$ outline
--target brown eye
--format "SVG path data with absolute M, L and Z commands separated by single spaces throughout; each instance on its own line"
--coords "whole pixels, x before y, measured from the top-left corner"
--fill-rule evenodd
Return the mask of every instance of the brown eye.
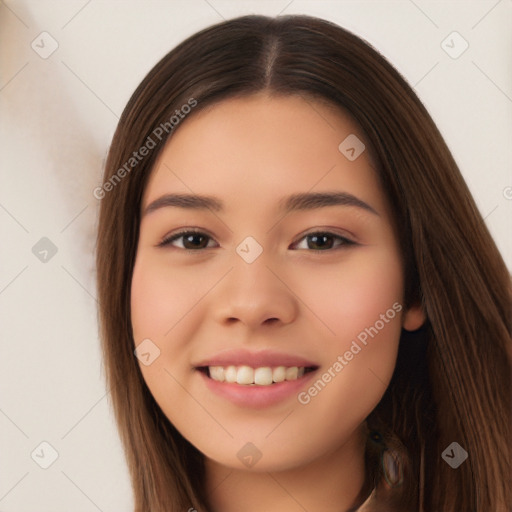
M 296 248 L 301 249 L 307 249 L 317 251 L 324 251 L 345 246 L 355 245 L 355 242 L 336 234 L 327 232 L 316 232 L 305 235 L 299 242 Z
M 356 245 L 356 243 L 350 240 L 345 237 L 328 232 L 316 232 L 305 235 L 296 245 L 296 249 L 304 249 L 316 251 L 326 251 L 340 248 L 346 246 Z M 171 246 L 179 249 L 190 250 L 199 250 L 214 247 L 210 243 L 214 243 L 213 239 L 208 235 L 201 231 L 187 230 L 171 235 L 165 238 L 159 245 L 160 247 Z
M 190 250 L 195 250 L 208 248 L 209 241 L 213 239 L 204 233 L 197 231 L 188 231 L 183 231 L 165 238 L 159 245 L 160 247 L 167 246 L 172 246 L 183 249 Z M 178 240 L 182 240 L 177 244 L 175 244 Z

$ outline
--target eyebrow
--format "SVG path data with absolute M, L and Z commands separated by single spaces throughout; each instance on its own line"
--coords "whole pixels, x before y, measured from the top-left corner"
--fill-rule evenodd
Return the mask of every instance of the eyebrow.
M 375 209 L 365 202 L 354 195 L 344 192 L 313 192 L 293 194 L 279 201 L 280 210 L 285 213 L 289 213 L 293 211 L 309 210 L 332 206 L 341 206 L 356 207 L 367 211 L 378 216 L 380 215 Z M 223 202 L 216 197 L 203 195 L 191 194 L 165 194 L 150 203 L 145 209 L 143 214 L 144 216 L 159 209 L 166 207 L 174 207 L 198 210 L 204 210 L 208 209 L 218 212 L 223 211 L 224 207 Z

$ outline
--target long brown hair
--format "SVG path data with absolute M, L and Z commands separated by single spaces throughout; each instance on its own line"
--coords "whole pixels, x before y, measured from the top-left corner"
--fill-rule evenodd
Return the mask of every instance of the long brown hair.
M 141 199 L 148 177 L 169 135 L 154 136 L 183 105 L 198 102 L 189 115 L 224 99 L 265 91 L 277 95 L 298 95 L 327 102 L 349 113 L 362 129 L 375 160 L 380 181 L 391 205 L 405 265 L 405 306 L 421 302 L 428 319 L 423 327 L 414 333 L 402 332 L 396 368 L 388 390 L 366 422 L 372 432 L 366 451 L 367 489 L 376 488 L 375 510 L 438 512 L 504 512 L 512 507 L 512 493 L 507 481 L 510 474 L 511 292 L 508 272 L 447 146 L 424 106 L 398 72 L 372 46 L 331 22 L 306 16 L 267 17 L 252 15 L 230 20 L 200 31 L 172 50 L 149 72 L 126 105 L 112 142 L 104 173 L 97 245 L 97 276 L 100 324 L 107 383 L 131 474 L 136 512 L 208 510 L 202 454 L 179 434 L 160 409 L 143 380 L 134 352 L 130 312 L 130 288 L 138 239 Z M 392 447 L 402 458 L 403 484 L 392 489 L 382 485 L 381 446 Z M 454 441 L 468 452 L 468 459 L 455 470 L 440 455 Z M 134 152 L 148 143 L 148 136 L 155 144 L 145 157 L 127 165 Z

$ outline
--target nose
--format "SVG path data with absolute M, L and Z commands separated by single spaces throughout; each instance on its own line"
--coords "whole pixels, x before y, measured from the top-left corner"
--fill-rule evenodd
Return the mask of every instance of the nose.
M 271 268 L 270 263 L 263 253 L 255 262 L 247 263 L 235 255 L 233 268 L 227 275 L 216 291 L 213 301 L 216 320 L 225 325 L 240 323 L 253 330 L 263 326 L 278 325 L 286 325 L 292 323 L 297 316 L 299 303 L 297 298 L 287 284 L 286 271 L 275 264 Z

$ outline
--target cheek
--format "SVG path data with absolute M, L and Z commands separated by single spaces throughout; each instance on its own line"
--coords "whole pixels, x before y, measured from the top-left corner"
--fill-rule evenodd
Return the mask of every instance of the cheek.
M 387 310 L 394 323 L 400 323 L 400 307 L 393 309 L 394 304 L 401 305 L 403 293 L 403 277 L 398 255 L 392 250 L 376 252 L 360 251 L 345 262 L 335 266 L 315 267 L 312 271 L 315 277 L 314 283 L 298 274 L 294 289 L 324 325 L 323 331 L 326 340 L 331 339 L 334 345 L 338 344 L 339 349 L 365 329 L 375 324 Z
M 168 293 L 169 287 L 165 279 L 158 278 L 158 272 L 142 258 L 138 257 L 133 272 L 131 292 L 131 317 L 135 343 L 139 342 L 143 338 L 159 338 L 172 326 L 171 321 L 178 302 L 174 294 Z
M 401 331 L 403 279 L 399 255 L 395 250 L 359 252 L 357 259 L 323 272 L 316 270 L 314 286 L 302 287 L 301 292 L 304 300 L 326 327 L 323 330 L 323 368 L 316 385 L 306 391 L 303 402 L 311 400 L 310 410 L 333 420 L 334 424 L 346 417 L 348 407 L 355 418 L 364 419 L 382 397 L 394 370 Z M 336 402 L 341 407 L 331 408 Z
M 144 364 L 141 358 L 139 365 L 143 377 L 151 393 L 171 421 L 180 409 L 175 406 L 186 401 L 181 386 L 177 383 L 183 381 L 183 377 L 189 367 L 187 341 L 193 337 L 196 323 L 183 320 L 186 316 L 187 320 L 195 314 L 194 306 L 205 292 L 199 283 L 195 283 L 191 273 L 174 271 L 157 258 L 142 252 L 138 254 L 132 277 L 131 296 L 131 318 L 134 342 L 136 346 L 148 339 L 154 344 L 140 346 L 149 347 L 151 358 L 149 364 Z M 178 419 L 182 416 L 178 413 Z
M 137 260 L 133 272 L 131 292 L 131 318 L 134 342 L 135 346 L 149 347 L 149 352 L 157 355 L 147 366 L 143 360 L 139 360 L 139 366 L 146 382 L 157 402 L 168 392 L 168 388 L 174 384 L 170 374 L 174 375 L 176 367 L 184 368 L 184 361 L 187 353 L 186 345 L 183 341 L 194 334 L 190 332 L 181 332 L 185 325 L 189 330 L 191 325 L 180 321 L 191 308 L 191 304 L 195 298 L 193 293 L 186 293 L 187 290 L 197 289 L 190 285 L 186 285 L 180 273 L 176 272 L 172 274 L 155 260 L 143 254 Z M 147 342 L 148 338 L 152 343 Z
M 136 346 L 148 338 L 156 345 L 155 351 L 159 354 L 150 365 L 139 364 L 143 376 L 155 399 L 160 403 L 170 395 L 177 397 L 181 396 L 183 391 L 177 382 L 184 382 L 189 377 L 191 353 L 195 345 L 190 341 L 197 338 L 197 332 L 201 327 L 201 322 L 204 312 L 202 300 L 218 279 L 218 273 L 199 272 L 193 265 L 187 269 L 181 268 L 177 270 L 170 265 L 159 255 L 155 256 L 142 251 L 137 256 L 132 278 L 131 295 L 131 318 L 134 342 Z
M 133 271 L 131 294 L 131 316 L 135 342 L 147 337 L 163 340 L 169 337 L 170 333 L 185 315 L 193 309 L 207 290 L 208 283 L 200 276 L 199 272 L 176 270 L 156 259 L 142 254 L 137 260 Z
M 382 398 L 394 371 L 401 331 L 402 303 L 402 272 L 397 260 L 390 253 L 389 257 L 378 259 L 361 259 L 360 264 L 345 270 L 340 268 L 319 281 L 325 285 L 316 289 L 315 296 L 310 295 L 311 305 L 317 300 L 319 315 L 335 334 L 325 334 L 323 343 L 324 363 L 318 376 L 304 392 L 298 397 L 307 418 L 322 418 L 321 423 L 312 422 L 308 427 L 317 429 L 321 440 L 341 436 L 342 427 L 353 428 L 362 423 Z M 330 283 L 338 283 L 334 288 Z M 325 292 L 330 285 L 330 293 Z

